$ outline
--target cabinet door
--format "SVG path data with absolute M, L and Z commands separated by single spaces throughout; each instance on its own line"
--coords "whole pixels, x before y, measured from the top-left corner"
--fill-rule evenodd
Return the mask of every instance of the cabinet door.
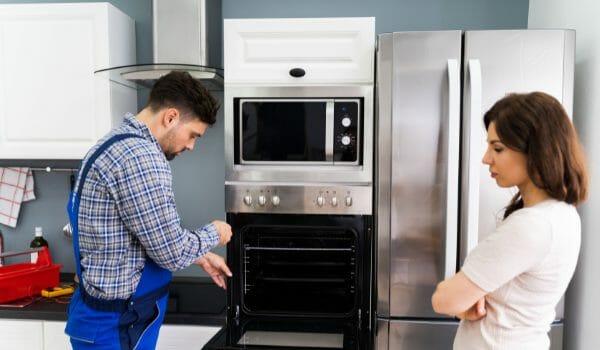
M 157 350 L 169 350 L 192 349 L 200 349 L 216 334 L 220 327 L 195 326 L 183 325 L 163 325 L 160 331 L 157 346 Z
M 59 350 L 70 349 L 71 345 L 68 336 L 64 332 L 66 322 L 62 321 L 43 321 L 43 336 L 44 350 Z
M 108 4 L 23 4 L 17 5 L 1 5 L 0 10 L 0 159 L 78 159 L 83 157 L 88 149 L 111 128 L 110 99 L 107 79 L 93 75 L 95 70 L 106 68 L 111 64 L 109 49 L 115 45 L 110 45 L 108 24 L 109 18 Z M 110 25 L 121 28 L 118 23 Z
M 3 349 L 16 349 L 39 350 L 43 350 L 43 342 L 42 338 L 43 332 L 42 321 L 38 320 L 16 320 L 4 319 L 0 321 L 0 347 Z
M 375 28 L 374 18 L 298 18 L 294 19 L 225 19 L 224 24 L 224 49 L 225 83 L 264 83 L 290 85 L 300 84 L 304 85 L 334 83 L 372 83 L 374 70 Z M 293 76 L 290 71 L 296 67 L 305 71 L 303 76 Z

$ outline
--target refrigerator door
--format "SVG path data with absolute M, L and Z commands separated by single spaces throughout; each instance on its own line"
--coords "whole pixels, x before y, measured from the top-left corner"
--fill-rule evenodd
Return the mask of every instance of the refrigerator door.
M 378 142 L 377 167 L 378 272 L 378 317 L 440 317 L 431 308 L 431 296 L 438 282 L 456 271 L 457 256 L 459 135 L 461 31 L 446 31 L 442 32 L 398 32 L 379 35 L 377 84 Z
M 562 102 L 570 116 L 572 108 L 573 88 L 574 52 L 575 33 L 571 30 L 499 30 L 495 31 L 469 31 L 464 34 L 464 78 L 462 166 L 461 207 L 461 264 L 469 251 L 487 235 L 493 231 L 502 217 L 504 209 L 517 189 L 500 189 L 490 176 L 488 167 L 481 162 L 486 146 L 487 135 L 483 123 L 483 114 L 499 99 L 511 92 L 521 92 L 542 91 L 552 95 Z

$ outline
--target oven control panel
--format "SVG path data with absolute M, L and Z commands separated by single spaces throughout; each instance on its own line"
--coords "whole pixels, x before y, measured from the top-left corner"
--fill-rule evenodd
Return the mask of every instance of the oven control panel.
M 265 213 L 333 214 L 372 215 L 372 186 L 306 185 L 286 185 L 226 183 L 225 188 L 226 196 L 225 200 L 226 212 Z

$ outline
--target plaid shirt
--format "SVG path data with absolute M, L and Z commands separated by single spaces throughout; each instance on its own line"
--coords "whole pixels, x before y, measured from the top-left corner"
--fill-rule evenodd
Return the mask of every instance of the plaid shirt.
M 91 167 L 82 190 L 78 217 L 79 239 L 83 284 L 88 294 L 103 299 L 126 299 L 134 293 L 139 282 L 146 257 L 150 257 L 160 266 L 173 272 L 187 267 L 218 244 L 219 236 L 214 224 L 209 224 L 199 229 L 190 231 L 181 227 L 173 193 L 171 169 L 157 141 L 146 126 L 131 114 L 127 114 L 123 123 L 107 135 L 89 151 L 82 164 L 86 162 L 88 158 L 99 145 L 115 134 L 129 133 L 140 134 L 143 138 L 132 137 L 116 142 L 101 154 Z

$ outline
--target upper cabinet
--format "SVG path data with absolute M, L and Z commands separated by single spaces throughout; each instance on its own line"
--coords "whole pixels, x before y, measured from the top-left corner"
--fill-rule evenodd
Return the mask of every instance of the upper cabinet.
M 226 84 L 313 85 L 320 85 L 333 83 L 364 84 L 371 84 L 374 78 L 373 65 L 375 46 L 375 19 L 369 18 L 323 18 L 271 19 L 226 19 L 224 26 L 224 67 Z
M 96 70 L 123 65 L 136 64 L 134 21 L 109 3 L 72 3 L 67 4 L 32 4 L 0 5 L 0 159 L 81 159 L 92 145 L 121 120 L 124 112 L 137 112 L 137 91 L 131 82 L 110 80 L 107 75 L 94 75 Z

